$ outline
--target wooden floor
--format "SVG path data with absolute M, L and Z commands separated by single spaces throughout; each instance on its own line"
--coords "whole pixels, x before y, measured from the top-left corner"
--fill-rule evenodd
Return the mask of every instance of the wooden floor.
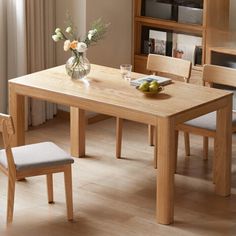
M 59 236 L 63 235 L 100 236 L 148 236 L 157 235 L 164 236 L 177 235 L 181 236 L 202 235 L 236 235 L 236 136 L 233 136 L 233 162 L 232 195 L 227 198 L 218 197 L 214 193 L 214 187 L 211 181 L 212 177 L 212 143 L 211 141 L 210 158 L 207 162 L 202 159 L 201 138 L 194 136 L 191 139 L 192 154 L 191 158 L 185 158 L 183 147 L 183 138 L 181 134 L 180 138 L 178 166 L 176 177 L 175 214 L 175 223 L 171 226 L 164 226 L 156 223 L 155 210 L 156 172 L 153 168 L 153 148 L 147 145 L 147 126 L 131 122 L 125 121 L 123 154 L 124 158 L 119 160 L 115 159 L 115 119 L 110 119 L 87 126 L 87 158 L 76 159 L 73 168 L 74 214 L 76 219 L 73 223 L 67 222 L 66 217 L 63 176 L 59 174 L 55 176 L 55 204 L 51 205 L 47 204 L 46 185 L 45 177 L 35 177 L 17 183 L 16 190 L 14 220 L 12 227 L 7 230 L 5 226 L 6 208 L 6 194 L 7 180 L 5 176 L 0 173 L 0 235 L 23 236 L 33 235 L 38 236 Z M 69 125 L 68 121 L 57 118 L 39 127 L 29 131 L 27 135 L 27 143 L 31 143 L 48 140 L 53 141 L 69 152 Z

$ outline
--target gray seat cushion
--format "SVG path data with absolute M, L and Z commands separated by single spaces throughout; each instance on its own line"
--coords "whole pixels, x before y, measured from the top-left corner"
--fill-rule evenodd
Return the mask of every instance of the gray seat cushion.
M 216 112 L 212 112 L 194 119 L 191 120 L 184 123 L 185 124 L 195 127 L 200 128 L 211 130 L 213 131 L 216 130 Z M 235 125 L 236 125 L 236 113 L 233 112 L 232 119 L 232 124 Z
M 75 161 L 69 155 L 55 144 L 51 142 L 44 142 L 40 143 L 22 146 L 12 148 L 12 150 L 17 171 L 23 170 L 41 167 L 46 167 L 62 165 L 67 164 L 71 164 Z M 0 150 L 0 162 L 6 169 L 8 165 L 6 157 L 5 150 Z

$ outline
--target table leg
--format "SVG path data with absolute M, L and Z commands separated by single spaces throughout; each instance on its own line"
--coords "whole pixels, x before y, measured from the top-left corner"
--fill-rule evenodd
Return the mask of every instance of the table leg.
M 217 111 L 217 125 L 215 143 L 215 166 L 214 170 L 215 190 L 216 194 L 222 196 L 226 196 L 230 195 L 231 191 L 231 170 L 232 148 L 232 99 L 230 95 L 227 99 L 227 106 Z
M 157 211 L 157 219 L 158 223 L 163 224 L 171 224 L 174 219 L 174 177 L 175 155 L 175 128 L 174 123 L 172 119 L 164 118 L 160 118 L 157 123 L 158 127 L 158 132 L 157 132 L 158 136 L 157 141 L 158 139 L 158 150 L 157 148 L 158 155 L 158 159 L 157 182 L 157 205 L 156 203 Z M 155 130 L 157 131 L 157 126 Z
M 17 146 L 24 145 L 25 143 L 25 100 L 23 95 L 16 94 L 13 85 L 9 84 L 9 114 L 12 116 L 15 130 L 15 133 L 12 139 L 12 146 Z
M 75 107 L 71 107 L 70 110 L 70 131 L 71 151 L 71 155 L 75 157 L 81 157 L 85 156 L 85 130 L 86 126 L 85 111 L 81 109 Z
M 150 125 L 148 125 L 148 141 L 150 146 L 153 146 L 155 141 L 154 140 L 154 126 Z
M 123 119 L 118 117 L 116 117 L 116 158 L 121 158 L 121 153 L 122 143 L 122 139 L 123 123 Z

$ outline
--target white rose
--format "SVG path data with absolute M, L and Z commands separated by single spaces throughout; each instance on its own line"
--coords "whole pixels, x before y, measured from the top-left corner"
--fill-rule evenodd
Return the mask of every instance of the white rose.
M 88 35 L 88 39 L 91 40 L 93 36 L 97 33 L 97 29 L 92 29 L 94 30 L 89 30 Z
M 77 51 L 81 53 L 85 52 L 87 49 L 87 45 L 83 42 L 79 42 L 77 46 Z
M 55 42 L 58 42 L 60 39 L 61 38 L 57 35 L 53 35 L 52 38 Z
M 56 35 L 61 39 L 65 38 L 64 37 L 62 33 L 60 32 L 59 31 Z
M 68 51 L 70 48 L 70 42 L 71 44 L 70 40 L 66 40 L 64 43 L 64 51 Z
M 92 35 L 95 35 L 97 33 L 97 29 L 92 29 L 94 30 L 91 30 Z
M 56 33 L 61 32 L 61 29 L 60 28 L 56 28 L 55 33 L 58 34 Z
M 91 40 L 92 38 L 92 34 L 88 34 L 88 39 Z
M 71 33 L 72 31 L 72 27 L 67 27 L 65 31 L 68 33 Z

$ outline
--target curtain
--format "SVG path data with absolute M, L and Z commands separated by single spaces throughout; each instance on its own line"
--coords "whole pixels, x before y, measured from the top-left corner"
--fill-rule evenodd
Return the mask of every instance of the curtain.
M 7 67 L 6 69 L 7 61 L 6 63 L 7 55 L 6 51 L 7 39 L 7 33 L 6 28 L 7 30 L 6 11 L 6 0 L 0 0 L 0 53 L 1 51 L 0 56 L 0 112 L 6 112 L 7 108 L 7 92 L 6 94 L 7 88 Z
M 0 112 L 7 112 L 7 80 L 13 78 L 29 73 L 31 73 L 51 67 L 55 66 L 55 50 L 53 41 L 51 40 L 51 36 L 55 28 L 55 0 L 39 0 L 35 1 L 29 0 L 0 0 L 0 81 Z M 27 99 L 28 108 L 27 113 L 28 114 L 27 123 L 33 125 L 38 125 L 53 117 L 56 113 L 57 108 L 55 104 L 50 103 L 33 99 Z
M 52 41 L 51 36 L 53 34 L 55 27 L 55 11 L 56 9 L 55 4 L 55 0 L 40 0 L 34 1 L 30 0 L 26 0 L 26 15 L 27 43 L 27 67 L 28 73 L 34 72 L 49 68 L 55 66 L 55 43 Z M 48 119 L 52 119 L 55 114 L 57 110 L 57 106 L 54 104 L 34 99 L 29 99 L 28 103 L 29 111 L 29 124 L 35 126 L 40 124 L 44 122 Z
M 7 81 L 12 78 L 26 74 L 27 70 L 26 59 L 25 26 L 25 20 L 24 16 L 25 12 L 25 0 L 0 0 L 0 63 L 0 111 L 6 113 L 7 111 L 7 98 L 8 94 Z

